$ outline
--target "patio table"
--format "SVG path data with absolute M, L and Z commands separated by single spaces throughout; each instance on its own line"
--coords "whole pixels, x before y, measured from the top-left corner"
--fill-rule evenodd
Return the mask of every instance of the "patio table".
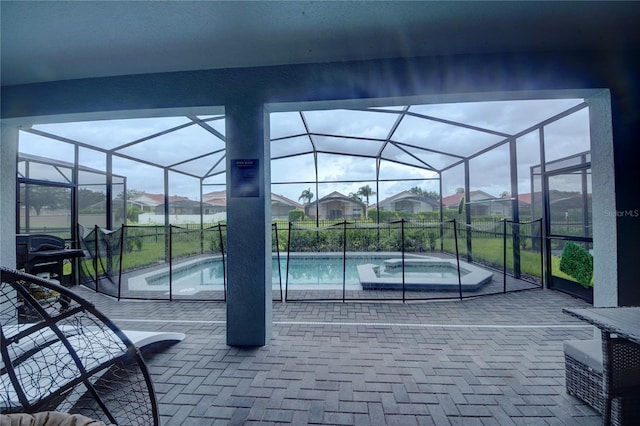
M 632 396 L 640 397 L 640 307 L 609 307 L 607 308 L 564 308 L 563 312 L 589 323 L 600 329 L 602 334 L 603 366 L 603 390 L 605 402 L 603 417 L 603 424 L 608 425 L 612 423 L 612 409 L 613 399 Z M 617 406 L 613 418 L 614 424 L 630 424 L 634 416 L 636 421 L 639 414 L 637 400 Z

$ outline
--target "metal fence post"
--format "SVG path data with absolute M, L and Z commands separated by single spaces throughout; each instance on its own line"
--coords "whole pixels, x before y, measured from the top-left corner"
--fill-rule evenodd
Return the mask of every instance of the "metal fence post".
M 454 237 L 455 251 L 456 255 L 457 269 L 459 285 L 459 297 L 461 301 L 463 299 L 460 268 L 459 251 L 458 245 L 457 228 L 457 223 L 455 218 L 453 218 Z
M 343 276 L 342 282 L 343 280 L 342 291 L 342 302 L 345 303 L 346 301 L 346 251 L 347 229 L 347 223 L 346 219 L 343 223 L 343 272 L 342 276 Z
M 507 250 L 506 246 L 507 240 L 506 234 L 507 228 L 507 218 L 503 219 L 503 293 L 506 293 L 507 283 L 506 284 L 507 268 Z
M 172 265 L 172 232 L 173 226 L 169 225 L 168 245 L 169 245 L 168 249 L 169 261 L 169 300 L 172 301 L 172 294 L 173 296 L 172 287 L 172 280 L 173 276 Z
M 405 219 L 401 219 L 401 250 L 402 258 L 401 256 L 402 262 L 402 299 L 403 305 L 406 301 L 406 297 L 405 278 L 405 230 L 404 226 L 405 222 Z
M 222 224 L 218 222 L 218 227 L 220 242 L 221 257 L 222 261 L 223 277 L 223 294 L 224 302 L 226 302 L 226 267 L 225 262 L 224 245 L 222 232 L 221 227 L 222 229 Z
M 278 272 L 279 281 L 280 297 L 280 298 L 281 303 L 283 299 L 282 294 L 282 285 L 281 268 L 280 253 L 279 248 L 278 229 L 277 224 L 275 221 L 272 225 L 275 231 L 276 249 L 277 258 Z
M 94 225 L 94 263 L 95 285 L 95 289 L 97 293 L 98 291 L 99 283 L 98 270 L 99 244 L 98 239 L 99 233 L 99 229 L 98 225 Z
M 127 229 L 125 225 L 122 225 L 121 229 L 120 244 L 120 251 L 119 255 L 120 259 L 119 263 L 118 286 L 117 285 L 118 290 L 118 294 L 117 298 L 118 302 L 121 298 L 122 275 L 122 266 L 124 247 L 125 237 L 125 233 Z
M 288 288 L 289 266 L 290 260 L 291 258 L 290 256 L 291 244 L 292 224 L 293 223 L 289 222 L 289 230 L 287 248 L 287 263 L 286 267 L 285 286 L 285 302 L 289 300 L 288 297 Z

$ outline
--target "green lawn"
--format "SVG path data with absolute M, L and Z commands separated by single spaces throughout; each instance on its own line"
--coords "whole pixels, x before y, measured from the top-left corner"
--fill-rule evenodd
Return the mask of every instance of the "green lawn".
M 473 259 L 482 260 L 497 266 L 502 266 L 504 262 L 503 242 L 503 238 L 474 238 L 472 241 L 472 253 Z M 541 277 L 541 262 L 540 253 L 537 251 L 521 250 L 520 257 L 521 272 L 527 275 Z M 512 241 L 507 238 L 507 269 L 513 269 Z M 452 238 L 444 239 L 444 250 L 452 253 L 455 252 L 454 242 Z M 466 239 L 459 238 L 458 242 L 460 254 L 466 254 Z

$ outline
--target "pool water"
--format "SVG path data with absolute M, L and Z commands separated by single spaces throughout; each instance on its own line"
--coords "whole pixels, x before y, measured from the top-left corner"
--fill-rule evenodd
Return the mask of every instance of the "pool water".
M 343 285 L 343 268 L 345 272 L 345 285 L 359 285 L 359 278 L 357 265 L 364 263 L 382 265 L 388 257 L 378 258 L 367 256 L 347 259 L 345 270 L 342 256 L 320 256 L 316 257 L 302 256 L 291 256 L 288 267 L 288 285 Z M 174 266 L 172 273 L 172 288 L 177 289 L 184 287 L 207 286 L 214 288 L 223 285 L 223 266 L 220 259 L 209 259 L 197 261 L 185 266 Z M 145 275 L 145 282 L 149 290 L 160 289 L 169 289 L 169 271 L 165 270 Z M 282 275 L 282 284 L 286 285 L 287 262 L 286 257 L 281 257 L 279 270 L 277 257 L 273 257 L 272 262 L 272 282 L 275 286 L 280 284 L 280 270 Z
M 342 288 L 343 284 L 350 289 L 439 289 L 452 290 L 462 288 L 475 289 L 491 280 L 492 274 L 477 267 L 460 262 L 460 277 L 455 262 L 426 256 L 408 255 L 404 261 L 393 253 L 377 253 L 373 255 L 351 255 L 344 263 L 342 253 L 296 253 L 289 256 L 288 266 L 286 256 L 281 256 L 279 265 L 276 255 L 272 260 L 272 283 L 275 289 L 281 284 L 291 289 L 331 289 Z M 222 290 L 224 282 L 224 268 L 220 258 L 214 259 L 193 259 L 173 266 L 171 278 L 172 293 L 194 293 L 204 290 Z M 128 279 L 129 290 L 155 290 L 168 291 L 170 278 L 169 268 L 148 272 Z M 402 268 L 404 264 L 405 270 L 403 275 Z
M 449 265 L 434 265 L 426 266 L 408 265 L 405 269 L 404 275 L 406 278 L 413 277 L 419 277 L 427 279 L 456 279 L 458 276 L 458 270 L 456 267 Z M 402 268 L 387 268 L 379 274 L 391 277 L 402 277 Z

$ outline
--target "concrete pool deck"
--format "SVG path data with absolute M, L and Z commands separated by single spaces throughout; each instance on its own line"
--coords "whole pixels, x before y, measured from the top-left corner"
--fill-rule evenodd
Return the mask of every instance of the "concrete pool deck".
M 122 328 L 186 333 L 185 341 L 144 355 L 156 386 L 162 425 L 266 425 L 289 424 L 364 425 L 600 425 L 601 417 L 585 404 L 565 392 L 562 341 L 572 339 L 589 339 L 593 337 L 593 328 L 561 312 L 563 307 L 588 307 L 585 302 L 551 290 L 533 290 L 464 300 L 414 303 L 355 302 L 273 303 L 273 335 L 267 345 L 259 348 L 235 348 L 226 345 L 226 304 L 219 302 L 118 301 L 83 288 L 74 288 L 80 295 L 90 300 Z

